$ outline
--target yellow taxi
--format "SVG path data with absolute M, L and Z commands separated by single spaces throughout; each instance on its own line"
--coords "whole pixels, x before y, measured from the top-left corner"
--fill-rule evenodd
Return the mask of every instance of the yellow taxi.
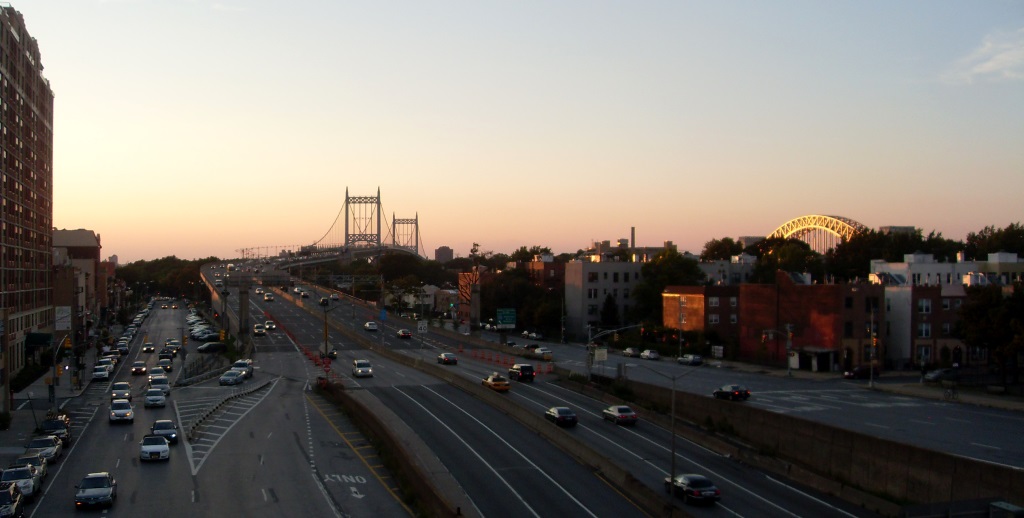
M 483 379 L 482 384 L 487 387 L 499 392 L 505 392 L 510 390 L 510 384 L 507 378 L 495 372 Z

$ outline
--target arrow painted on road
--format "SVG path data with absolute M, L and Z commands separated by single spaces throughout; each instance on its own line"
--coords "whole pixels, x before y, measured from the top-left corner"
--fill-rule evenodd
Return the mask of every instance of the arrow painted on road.
M 361 494 L 357 488 L 355 487 L 350 487 L 351 492 L 353 497 L 362 499 L 365 495 Z

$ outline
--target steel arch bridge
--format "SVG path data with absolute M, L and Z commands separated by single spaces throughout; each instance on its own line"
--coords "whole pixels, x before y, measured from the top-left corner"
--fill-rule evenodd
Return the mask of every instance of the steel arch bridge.
M 791 220 L 778 227 L 768 238 L 794 238 L 805 242 L 816 252 L 822 254 L 836 247 L 840 242 L 848 240 L 858 233 L 867 230 L 867 227 L 856 221 L 845 217 L 824 215 L 806 215 Z

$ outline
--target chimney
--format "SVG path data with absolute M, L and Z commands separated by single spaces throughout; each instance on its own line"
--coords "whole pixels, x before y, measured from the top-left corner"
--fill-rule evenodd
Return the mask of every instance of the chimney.
M 636 248 L 635 241 L 635 227 L 631 227 L 631 229 L 630 248 L 634 249 Z

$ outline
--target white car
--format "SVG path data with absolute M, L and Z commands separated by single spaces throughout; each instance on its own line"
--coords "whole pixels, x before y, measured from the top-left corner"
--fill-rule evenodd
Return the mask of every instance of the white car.
M 25 454 L 38 454 L 51 463 L 56 461 L 62 454 L 63 448 L 61 440 L 51 434 L 44 436 L 38 436 L 34 438 L 27 444 Z
M 231 370 L 235 370 L 242 373 L 243 377 L 247 378 L 251 378 L 253 375 L 253 364 L 252 360 L 248 359 L 242 359 L 238 360 L 232 365 Z
M 162 407 L 166 406 L 166 396 L 161 388 L 149 388 L 144 395 L 144 407 L 148 408 L 151 407 Z
M 640 358 L 644 359 L 653 360 L 659 360 L 660 356 L 656 350 L 648 349 L 641 352 Z
M 356 359 L 358 360 L 353 360 L 353 364 L 352 375 L 355 377 L 373 377 L 373 370 L 371 364 L 368 360 L 360 360 Z
M 161 389 L 165 396 L 169 393 L 171 389 L 169 379 L 165 376 L 154 376 L 150 379 L 149 386 L 151 388 Z
M 376 322 L 368 321 L 370 322 L 365 322 L 363 327 L 365 331 L 374 332 L 378 331 L 378 326 Z
M 110 370 L 105 366 L 96 366 L 92 374 L 92 379 L 97 380 L 110 380 Z
M 168 440 L 164 437 L 160 435 L 146 435 L 140 442 L 140 460 L 169 460 L 170 446 Z
M 34 467 L 27 465 L 18 467 L 5 469 L 0 477 L 0 482 L 12 482 L 16 484 L 19 490 L 26 500 L 32 500 L 36 497 L 41 489 L 42 483 L 38 471 Z
M 134 413 L 131 403 L 126 399 L 116 399 L 111 402 L 110 407 L 110 412 L 109 421 L 112 423 L 125 421 L 130 423 L 134 423 Z

